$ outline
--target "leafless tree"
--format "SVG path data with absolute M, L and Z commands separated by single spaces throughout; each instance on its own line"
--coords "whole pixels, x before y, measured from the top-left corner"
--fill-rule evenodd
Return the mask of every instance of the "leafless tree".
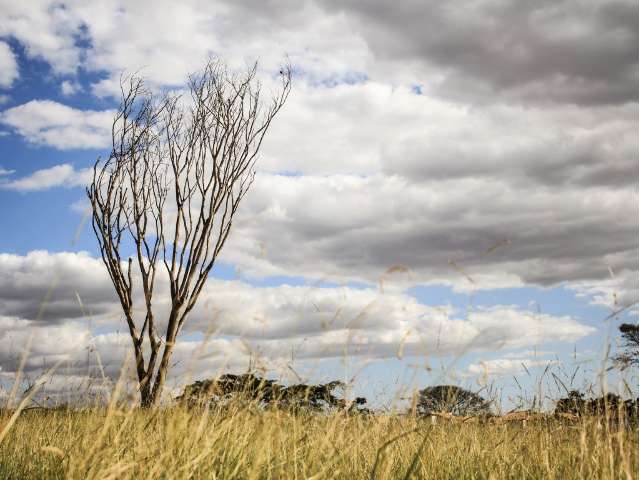
M 97 159 L 93 169 L 93 177 L 87 192 L 92 208 L 92 225 L 99 244 L 101 255 L 120 302 L 133 344 L 142 406 L 156 406 L 160 400 L 176 339 L 188 315 L 192 311 L 231 229 L 233 219 L 254 178 L 254 164 L 265 136 L 274 118 L 287 100 L 291 86 L 291 67 L 280 70 L 278 90 L 265 101 L 260 82 L 256 78 L 257 63 L 243 73 L 233 73 L 222 62 L 210 60 L 201 73 L 190 76 L 188 85 L 190 96 L 152 94 L 139 76 L 121 80 L 121 103 L 112 124 L 112 151 L 106 160 Z M 154 308 L 154 290 L 160 269 L 166 271 L 170 287 L 170 310 L 167 318 L 158 319 L 158 312 Z M 133 308 L 136 301 L 144 303 L 143 308 Z M 157 331 L 166 324 L 164 333 Z

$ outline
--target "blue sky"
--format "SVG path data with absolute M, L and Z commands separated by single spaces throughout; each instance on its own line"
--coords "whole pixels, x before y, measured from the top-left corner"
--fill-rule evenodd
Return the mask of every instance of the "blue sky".
M 0 230 L 0 343 L 14 352 L 0 357 L 4 382 L 14 374 L 19 343 L 32 336 L 38 344 L 28 368 L 34 376 L 46 360 L 64 356 L 71 366 L 83 361 L 88 347 L 103 354 L 112 373 L 122 361 L 128 340 L 113 334 L 125 331 L 87 219 L 84 186 L 95 158 L 108 155 L 110 120 L 118 103 L 118 80 L 123 72 L 139 72 L 156 92 L 183 89 L 186 76 L 216 54 L 234 69 L 259 58 L 259 75 L 267 89 L 287 56 L 295 70 L 293 94 L 272 128 L 262 150 L 254 187 L 247 197 L 201 304 L 183 338 L 185 345 L 178 362 L 182 366 L 214 324 L 218 334 L 209 357 L 194 361 L 194 377 L 210 376 L 223 367 L 239 371 L 248 364 L 248 344 L 273 376 L 302 371 L 312 380 L 356 375 L 352 388 L 387 404 L 399 390 L 452 381 L 476 389 L 489 384 L 503 389 L 504 405 L 517 405 L 518 380 L 530 399 L 545 368 L 561 377 L 580 366 L 574 381 L 580 386 L 596 382 L 602 353 L 609 343 L 615 351 L 620 321 L 636 321 L 636 308 L 604 322 L 610 313 L 639 301 L 639 209 L 635 134 L 639 121 L 639 79 L 630 73 L 639 67 L 637 29 L 615 11 L 637 8 L 630 3 L 610 0 L 595 8 L 577 0 L 512 9 L 511 2 L 497 2 L 491 9 L 465 0 L 447 8 L 408 3 L 392 12 L 355 3 L 306 2 L 297 10 L 275 5 L 255 7 L 248 21 L 244 4 L 199 5 L 195 2 L 148 7 L 104 0 L 91 9 L 73 2 L 45 2 L 0 6 L 5 23 L 0 28 Z M 36 319 L 34 306 L 48 290 L 53 285 L 52 307 Z M 83 380 L 78 372 L 58 378 L 52 387 Z M 77 305 L 79 296 L 93 312 L 90 323 Z M 172 380 L 178 389 L 186 373 L 179 365 Z M 555 385 L 547 371 L 541 383 L 549 390 Z M 608 58 L 606 71 L 590 66 Z M 505 37 L 518 47 L 499 46 Z M 618 377 L 612 373 L 611 388 L 618 388 Z M 347 367 L 340 352 L 350 351 Z

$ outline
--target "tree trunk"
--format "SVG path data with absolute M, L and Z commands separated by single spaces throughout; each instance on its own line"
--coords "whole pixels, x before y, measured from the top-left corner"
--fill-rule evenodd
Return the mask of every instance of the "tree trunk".
M 147 372 L 145 369 L 145 365 L 143 353 L 141 345 L 132 337 L 134 349 L 136 366 L 136 370 L 140 395 L 140 400 L 141 406 L 146 407 L 150 405 L 151 395 L 150 382 L 150 378 L 147 378 Z
M 162 392 L 166 379 L 170 359 L 175 342 L 172 338 L 171 341 L 167 341 L 163 353 L 152 390 L 149 390 L 150 395 L 149 407 L 157 407 L 161 399 Z
M 151 383 L 149 379 L 140 380 L 140 404 L 142 408 L 149 408 L 153 406 L 152 396 Z

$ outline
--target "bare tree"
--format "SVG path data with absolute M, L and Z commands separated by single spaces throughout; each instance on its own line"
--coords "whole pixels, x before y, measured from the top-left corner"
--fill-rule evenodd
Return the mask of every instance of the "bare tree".
M 112 151 L 106 160 L 97 159 L 93 169 L 93 179 L 86 191 L 92 207 L 92 222 L 102 257 L 120 302 L 133 344 L 142 406 L 156 406 L 160 399 L 176 339 L 185 321 L 195 305 L 216 260 L 229 235 L 234 217 L 242 200 L 253 182 L 256 157 L 271 123 L 288 98 L 291 86 L 291 67 L 280 70 L 280 87 L 266 102 L 256 75 L 257 63 L 242 74 L 232 73 L 221 61 L 209 61 L 202 72 L 189 78 L 190 99 L 172 94 L 156 96 L 149 91 L 140 77 L 130 77 L 121 81 L 121 103 L 112 124 Z M 153 301 L 159 269 L 165 270 L 170 287 L 170 308 L 167 318 L 159 319 Z M 136 300 L 143 301 L 143 308 L 134 308 Z M 160 325 L 166 325 L 162 336 L 158 330 Z

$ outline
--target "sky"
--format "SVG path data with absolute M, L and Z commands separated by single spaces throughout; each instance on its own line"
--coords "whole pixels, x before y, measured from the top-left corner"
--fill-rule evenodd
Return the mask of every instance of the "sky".
M 289 381 L 347 380 L 355 391 L 386 405 L 410 395 L 410 390 L 438 383 L 453 383 L 477 390 L 496 389 L 503 405 L 517 405 L 520 398 L 564 393 L 557 380 L 580 388 L 598 382 L 606 351 L 618 348 L 616 329 L 620 321 L 637 322 L 639 294 L 639 136 L 639 3 L 629 0 L 582 0 L 330 1 L 93 1 L 0 1 L 0 376 L 4 386 L 11 384 L 25 351 L 30 352 L 22 369 L 29 380 L 60 360 L 64 365 L 48 381 L 46 391 L 58 396 L 98 375 L 116 379 L 131 343 L 89 224 L 84 190 L 94 161 L 109 152 L 111 123 L 118 101 L 121 74 L 141 74 L 154 91 L 182 90 L 189 73 L 197 72 L 208 58 L 220 58 L 235 70 L 259 60 L 258 75 L 267 87 L 285 61 L 295 69 L 293 91 L 262 146 L 254 185 L 243 202 L 225 248 L 177 347 L 169 388 L 176 393 L 190 379 L 211 377 L 223 371 L 244 372 L 250 363 Z

